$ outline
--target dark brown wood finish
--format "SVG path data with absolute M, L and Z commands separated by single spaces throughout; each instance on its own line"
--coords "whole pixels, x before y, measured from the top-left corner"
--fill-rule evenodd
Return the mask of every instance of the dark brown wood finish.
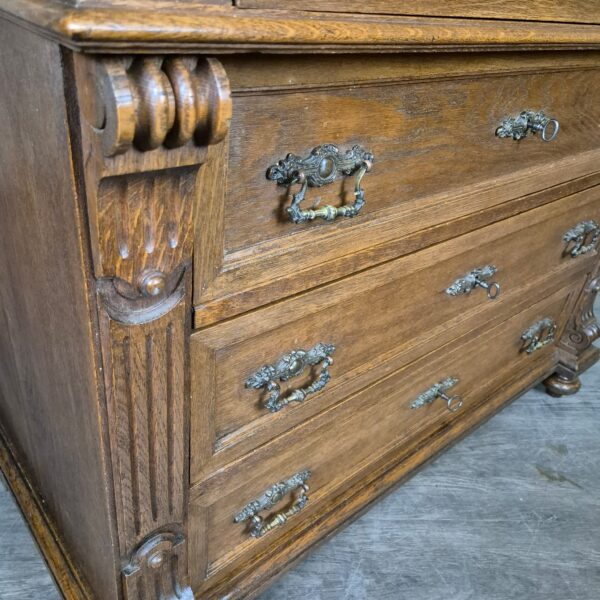
M 526 22 L 511 20 L 514 2 L 394 2 L 274 4 L 271 0 L 144 1 L 140 0 L 0 0 L 0 137 L 0 463 L 66 599 L 180 600 L 254 597 L 277 573 L 444 447 L 540 379 L 554 395 L 577 391 L 579 374 L 597 360 L 600 329 L 592 308 L 599 286 L 597 241 L 580 257 L 565 251 L 564 232 L 581 222 L 600 221 L 600 178 L 596 102 L 600 75 L 600 14 L 587 3 L 536 0 Z M 266 179 L 266 169 L 289 152 L 302 155 L 322 143 L 359 144 L 375 154 L 373 169 L 362 179 L 367 204 L 356 218 L 294 225 L 284 219 L 290 191 Z M 296 348 L 308 349 L 319 341 L 336 345 L 327 388 L 274 414 L 264 410 L 264 393 L 243 387 L 249 374 Z M 286 492 L 262 515 L 286 509 L 276 528 L 257 540 L 248 536 L 247 523 L 234 523 L 234 514 L 269 487 L 303 469 L 311 469 L 309 503 L 299 511 Z M 532 136 L 518 142 L 493 135 L 501 119 L 525 109 L 542 110 L 562 123 L 557 139 L 547 144 Z M 444 290 L 457 278 L 486 263 L 495 265 L 502 295 L 492 302 L 482 289 L 452 298 Z M 412 411 L 408 405 L 425 388 L 451 374 L 464 401 L 463 410 L 451 415 L 441 400 Z M 555 339 L 531 354 L 523 351 L 522 331 L 546 317 L 556 321 Z M 305 206 L 351 200 L 352 176 L 320 189 L 308 189 Z M 282 384 L 283 392 L 315 381 L 319 365 Z

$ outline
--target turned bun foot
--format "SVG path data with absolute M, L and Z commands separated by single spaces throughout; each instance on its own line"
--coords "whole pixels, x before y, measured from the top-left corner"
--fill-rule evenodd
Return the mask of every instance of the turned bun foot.
M 555 373 L 542 382 L 548 394 L 553 397 L 560 397 L 577 393 L 581 387 L 580 379 L 576 376 L 568 377 L 561 375 Z

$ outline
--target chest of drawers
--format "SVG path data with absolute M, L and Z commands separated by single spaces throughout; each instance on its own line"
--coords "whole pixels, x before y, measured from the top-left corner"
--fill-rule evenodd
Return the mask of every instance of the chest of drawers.
M 252 598 L 292 562 L 429 459 L 531 386 L 542 381 L 552 396 L 577 392 L 580 373 L 597 360 L 600 331 L 592 306 L 600 285 L 598 246 L 600 238 L 600 5 L 573 1 L 560 8 L 540 0 L 513 21 L 515 2 L 394 2 L 273 2 L 269 0 L 146 2 L 0 0 L 0 135 L 0 275 L 0 464 L 66 599 Z

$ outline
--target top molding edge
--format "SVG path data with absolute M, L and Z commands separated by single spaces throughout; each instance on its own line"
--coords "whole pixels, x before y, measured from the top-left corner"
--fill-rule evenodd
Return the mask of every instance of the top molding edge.
M 89 52 L 154 52 L 167 53 L 196 51 L 227 52 L 259 50 L 277 52 L 379 52 L 429 50 L 449 51 L 531 49 L 577 49 L 600 48 L 600 25 L 513 21 L 321 13 L 275 10 L 241 9 L 193 4 L 179 5 L 169 2 L 162 2 L 152 10 L 137 5 L 125 8 L 123 4 L 106 7 L 71 7 L 57 1 L 29 0 L 0 0 L 0 16 L 34 30 L 74 50 Z

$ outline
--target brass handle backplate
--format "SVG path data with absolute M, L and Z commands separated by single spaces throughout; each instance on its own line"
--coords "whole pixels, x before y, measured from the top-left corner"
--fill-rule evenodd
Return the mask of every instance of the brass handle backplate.
M 518 116 L 505 118 L 495 132 L 497 137 L 504 138 L 511 138 L 518 141 L 524 138 L 530 133 L 535 134 L 540 133 L 541 140 L 548 142 L 555 139 L 559 131 L 559 122 L 555 119 L 547 117 L 543 111 L 524 110 Z
M 234 523 L 240 523 L 250 519 L 250 528 L 249 532 L 251 536 L 257 538 L 261 537 L 273 529 L 286 523 L 288 519 L 302 510 L 308 501 L 308 486 L 306 482 L 310 476 L 310 471 L 305 470 L 295 474 L 287 479 L 274 484 L 262 493 L 260 497 L 250 502 L 234 516 Z M 282 500 L 284 496 L 295 491 L 299 491 L 289 507 L 265 519 L 258 514 L 262 511 L 270 509 Z
M 579 223 L 567 231 L 563 236 L 563 240 L 567 245 L 565 250 L 565 254 L 570 254 L 573 258 L 594 251 L 600 238 L 600 228 L 594 220 L 587 220 Z
M 448 396 L 446 392 L 460 381 L 456 377 L 448 377 L 442 381 L 435 384 L 420 394 L 410 405 L 411 409 L 416 409 L 431 403 L 438 398 L 446 402 L 448 410 L 451 412 L 456 412 L 462 407 L 463 403 L 462 398 L 458 395 Z
M 322 390 L 330 379 L 329 367 L 334 363 L 331 354 L 336 350 L 332 344 L 319 343 L 307 351 L 298 349 L 283 355 L 276 363 L 262 367 L 248 378 L 245 383 L 246 388 L 251 389 L 265 388 L 269 394 L 264 406 L 271 412 L 277 412 L 292 402 L 303 402 L 308 395 Z M 306 387 L 294 390 L 285 397 L 281 397 L 281 390 L 278 381 L 286 381 L 303 372 L 306 367 L 315 365 L 322 363 L 321 371 L 316 380 Z
M 453 296 L 457 296 L 463 294 L 469 294 L 475 287 L 480 287 L 486 290 L 489 299 L 495 299 L 499 296 L 500 290 L 500 285 L 496 282 L 487 282 L 497 271 L 496 267 L 492 265 L 484 265 L 486 266 L 476 268 L 472 270 L 464 276 L 459 278 L 451 285 L 446 290 L 446 294 Z
M 374 158 L 373 154 L 356 145 L 344 153 L 340 151 L 338 147 L 332 144 L 324 144 L 313 149 L 309 155 L 305 158 L 289 153 L 286 158 L 271 166 L 267 172 L 267 178 L 274 181 L 279 185 L 290 186 L 294 184 L 300 184 L 300 190 L 293 195 L 292 203 L 287 209 L 290 220 L 295 223 L 305 222 L 320 218 L 330 221 L 339 216 L 352 217 L 356 216 L 365 204 L 364 191 L 361 187 L 362 178 L 371 169 Z M 308 187 L 319 187 L 331 183 L 341 175 L 350 175 L 355 173 L 355 188 L 354 192 L 355 200 L 353 204 L 336 207 L 328 205 L 315 209 L 301 209 L 300 205 L 304 199 Z
M 554 341 L 557 329 L 556 322 L 552 319 L 547 317 L 538 321 L 522 333 L 521 338 L 523 344 L 520 352 L 531 354 Z

